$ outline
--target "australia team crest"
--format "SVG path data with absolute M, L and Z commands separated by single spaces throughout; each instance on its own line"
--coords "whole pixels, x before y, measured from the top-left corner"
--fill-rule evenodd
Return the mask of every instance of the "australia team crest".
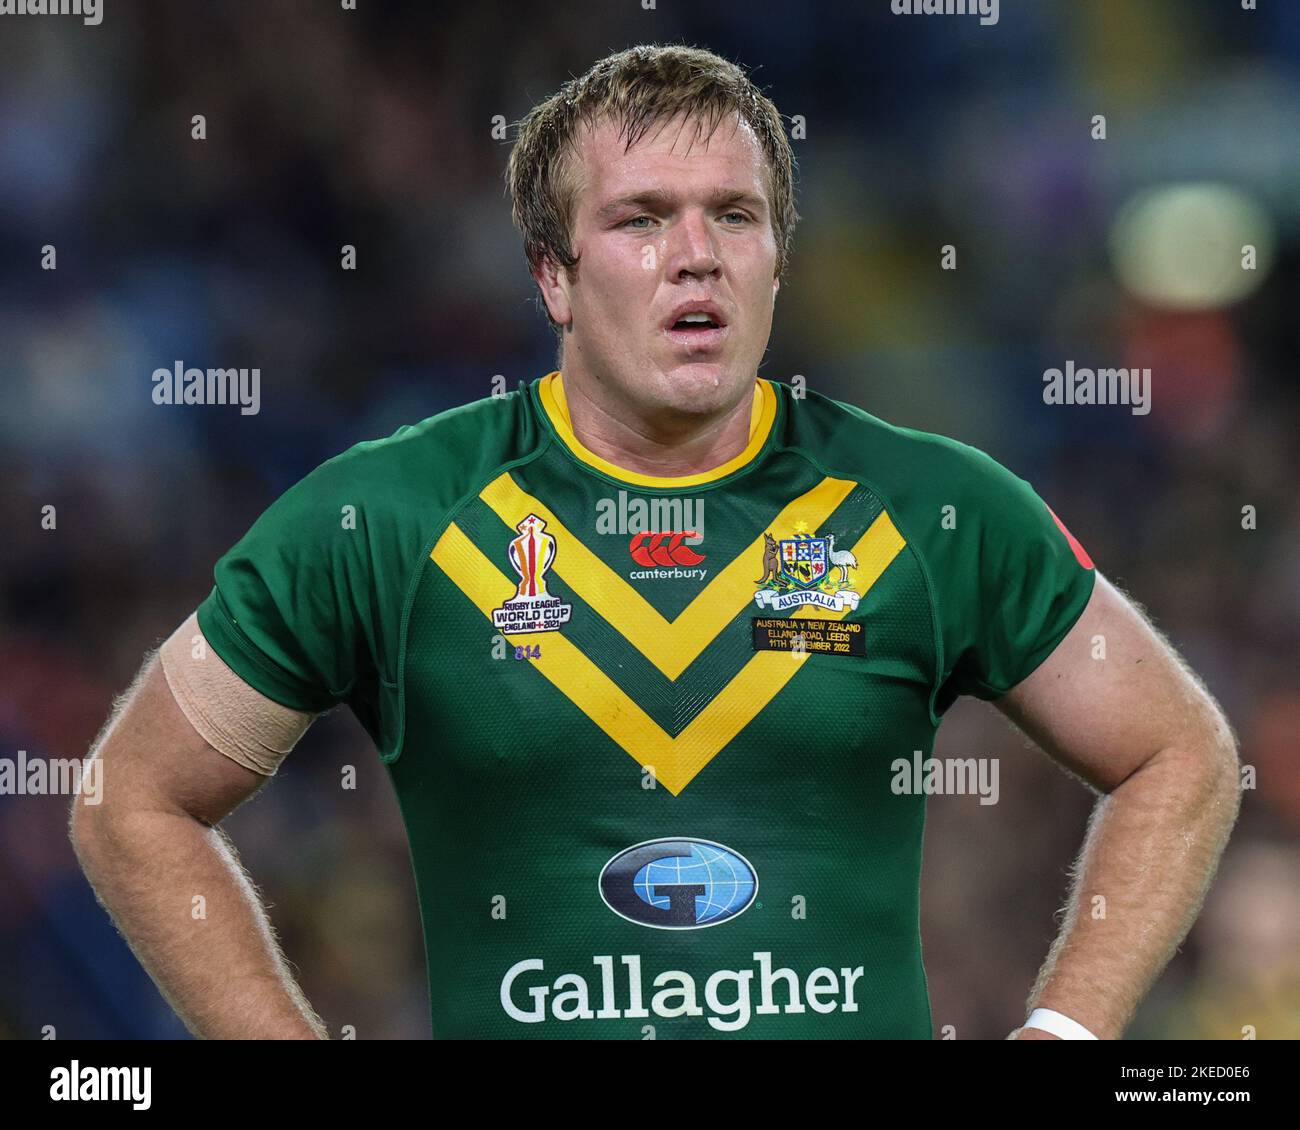
M 770 532 L 764 534 L 763 575 L 755 583 L 761 587 L 754 593 L 757 606 L 768 611 L 782 611 L 810 604 L 833 611 L 856 610 L 861 594 L 851 586 L 849 573 L 859 565 L 852 551 L 835 549 L 835 535 L 815 536 L 800 532 L 791 538 L 777 540 Z
M 494 626 L 508 633 L 531 633 L 557 630 L 569 621 L 573 606 L 551 595 L 547 590 L 546 575 L 556 557 L 556 538 L 545 531 L 546 520 L 531 513 L 516 525 L 518 535 L 509 542 L 507 552 L 510 563 L 519 578 L 516 594 L 491 612 Z

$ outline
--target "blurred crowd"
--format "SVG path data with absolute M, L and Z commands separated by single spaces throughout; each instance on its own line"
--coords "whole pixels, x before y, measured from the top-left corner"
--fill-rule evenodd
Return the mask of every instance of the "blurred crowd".
M 417 420 L 554 368 L 554 338 L 537 306 L 502 187 L 509 142 L 492 133 L 608 52 L 643 41 L 704 45 L 746 66 L 786 116 L 801 115 L 798 231 L 762 374 L 850 401 L 890 421 L 970 441 L 1034 484 L 1110 578 L 1140 601 L 1225 706 L 1254 775 L 1239 825 L 1198 923 L 1134 1022 L 1131 1037 L 1300 1037 L 1300 493 L 1300 320 L 1300 6 L 1090 0 L 1001 6 L 1000 21 L 892 16 L 888 4 L 774 3 L 486 5 L 271 3 L 156 3 L 109 4 L 98 27 L 67 18 L 0 17 L 0 757 L 81 757 L 142 660 L 208 593 L 212 565 L 274 497 L 328 456 Z M 357 723 L 339 711 L 316 724 L 272 784 L 225 822 L 307 993 L 334 1032 L 351 1023 L 362 1039 L 428 1036 L 423 946 L 404 833 L 386 773 Z M 922 933 L 936 1028 L 963 1038 L 1000 1038 L 1012 1029 L 1055 930 L 1093 798 L 985 705 L 964 700 L 949 713 L 936 754 L 1002 758 L 1001 803 L 933 797 L 927 827 Z M 157 1038 L 186 1035 L 97 904 L 67 841 L 67 797 L 0 797 L 0 1036 Z M 1253 207 L 1263 255 L 1246 293 L 1179 305 L 1127 286 L 1116 266 L 1116 218 L 1138 193 L 1168 184 L 1223 184 Z M 261 367 L 261 412 L 152 403 L 150 373 L 177 363 Z M 1151 367 L 1153 410 L 1044 404 L 1042 372 L 1065 363 Z M 1213 241 L 1192 231 L 1178 279 Z M 337 787 L 343 764 L 358 766 L 357 791 Z M 357 247 L 357 270 L 339 270 L 342 245 Z M 956 270 L 940 270 L 942 246 L 956 248 Z

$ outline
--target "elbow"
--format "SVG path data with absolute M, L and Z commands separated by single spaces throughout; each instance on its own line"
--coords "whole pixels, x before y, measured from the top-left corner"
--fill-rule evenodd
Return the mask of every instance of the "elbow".
M 84 802 L 81 797 L 74 795 L 70 805 L 68 824 L 68 834 L 74 853 L 84 870 L 93 848 L 96 824 L 96 809 Z
M 1189 777 L 1197 786 L 1196 797 L 1202 812 L 1218 815 L 1226 833 L 1235 823 L 1240 808 L 1242 775 L 1239 746 L 1228 722 L 1221 712 L 1215 708 L 1205 723 L 1190 735 L 1188 740 L 1180 746 L 1180 755 Z
M 1231 795 L 1238 803 L 1240 798 L 1242 769 L 1238 742 L 1225 716 L 1216 709 L 1206 735 L 1207 752 L 1205 756 L 1208 773 L 1220 792 Z
M 104 801 L 103 794 L 100 790 L 94 793 L 80 792 L 72 797 L 68 814 L 68 834 L 75 856 L 85 871 L 89 862 L 102 847 L 108 834 L 110 814 Z
M 1242 791 L 1242 775 L 1239 751 L 1235 739 L 1224 723 L 1227 738 L 1217 742 L 1207 758 L 1209 764 L 1207 769 L 1210 785 L 1203 812 L 1208 823 L 1217 830 L 1220 850 L 1225 846 L 1239 817 Z

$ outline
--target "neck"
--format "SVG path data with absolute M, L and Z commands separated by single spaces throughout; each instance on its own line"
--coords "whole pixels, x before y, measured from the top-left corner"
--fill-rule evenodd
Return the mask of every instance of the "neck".
M 610 404 L 595 394 L 590 384 L 566 370 L 561 378 L 573 433 L 581 444 L 605 460 L 627 470 L 662 477 L 680 477 L 707 472 L 738 456 L 749 443 L 754 395 L 753 384 L 747 384 L 738 402 L 710 415 L 685 414 L 672 409 L 648 413 L 629 403 Z

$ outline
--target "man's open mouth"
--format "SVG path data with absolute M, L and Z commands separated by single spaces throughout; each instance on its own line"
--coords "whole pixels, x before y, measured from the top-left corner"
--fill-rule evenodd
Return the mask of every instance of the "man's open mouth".
M 683 317 L 674 322 L 671 328 L 676 331 L 689 331 L 715 329 L 720 328 L 720 323 L 711 316 L 702 314 L 692 314 Z

